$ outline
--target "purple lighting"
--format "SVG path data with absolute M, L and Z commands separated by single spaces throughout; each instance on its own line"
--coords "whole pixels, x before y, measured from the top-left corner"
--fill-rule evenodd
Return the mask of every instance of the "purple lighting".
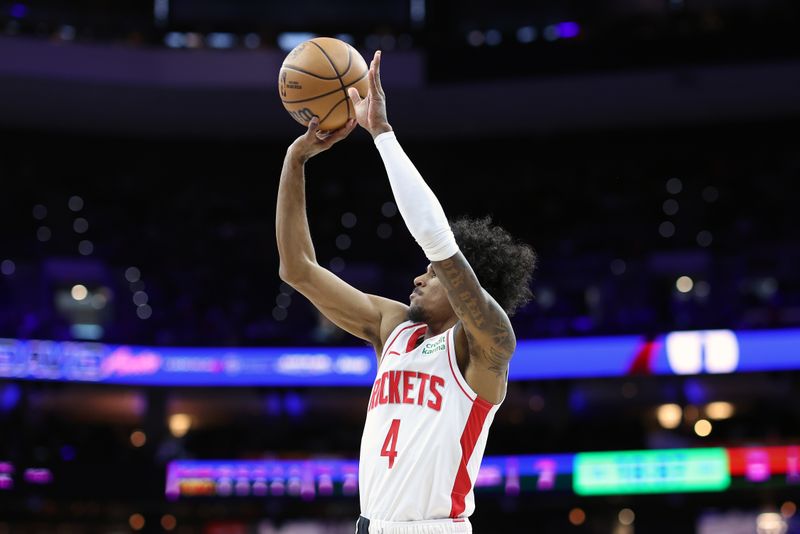
M 28 7 L 22 4 L 16 3 L 11 6 L 10 11 L 10 15 L 14 18 L 21 18 L 25 17 L 28 11 Z
M 29 468 L 24 471 L 24 479 L 28 482 L 32 484 L 37 484 L 42 485 L 51 483 L 53 478 L 50 470 L 46 468 Z
M 564 22 L 557 24 L 558 28 L 560 37 L 566 39 L 573 38 L 578 36 L 580 32 L 580 26 L 575 22 Z

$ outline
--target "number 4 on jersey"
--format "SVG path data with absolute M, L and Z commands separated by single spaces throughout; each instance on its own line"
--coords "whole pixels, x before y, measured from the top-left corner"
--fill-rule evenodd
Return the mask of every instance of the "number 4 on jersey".
M 388 468 L 392 469 L 397 453 L 396 449 L 399 429 L 400 419 L 394 419 L 391 424 L 390 428 L 382 447 L 381 456 L 386 456 L 389 460 Z

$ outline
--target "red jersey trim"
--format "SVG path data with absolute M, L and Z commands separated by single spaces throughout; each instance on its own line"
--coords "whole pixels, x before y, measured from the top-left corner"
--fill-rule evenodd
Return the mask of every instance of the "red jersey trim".
M 450 332 L 454 332 L 454 329 L 447 333 L 446 341 L 448 360 L 451 372 L 455 380 L 459 387 L 469 400 L 473 402 L 478 398 L 476 394 L 470 394 L 467 390 L 461 383 L 461 376 L 460 369 L 457 374 L 453 365 L 453 359 L 450 348 L 451 344 L 451 339 Z
M 417 327 L 422 323 L 413 323 L 413 324 L 406 326 L 399 330 L 391 340 L 384 348 L 381 358 L 385 357 L 389 349 L 396 340 L 399 335 L 404 331 L 410 328 Z
M 417 342 L 421 336 L 425 335 L 427 331 L 427 326 L 424 326 L 413 332 L 411 336 L 410 336 L 406 346 L 405 352 L 407 353 L 412 351 L 415 347 Z
M 476 397 L 461 436 L 460 442 L 462 453 L 456 476 L 451 493 L 451 505 L 450 518 L 456 518 L 465 511 L 465 498 L 472 490 L 472 482 L 469 477 L 467 466 L 479 438 L 488 415 L 494 405 L 483 399 Z

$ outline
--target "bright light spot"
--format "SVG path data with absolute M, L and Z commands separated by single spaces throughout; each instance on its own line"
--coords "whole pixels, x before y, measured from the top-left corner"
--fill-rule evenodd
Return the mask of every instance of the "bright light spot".
M 676 178 L 670 178 L 666 183 L 666 188 L 667 192 L 674 195 L 680 193 L 683 187 L 681 179 Z
M 357 218 L 355 214 L 351 212 L 345 212 L 341 217 L 341 223 L 344 227 L 349 229 L 354 227 L 357 223 Z
M 473 30 L 468 33 L 467 38 L 468 43 L 473 46 L 477 47 L 482 45 L 485 41 L 485 37 L 482 31 L 477 30 Z
M 84 203 L 83 199 L 79 196 L 76 195 L 69 198 L 68 205 L 69 209 L 74 212 L 80 211 L 84 207 Z
M 152 308 L 147 304 L 143 304 L 145 305 L 138 306 L 136 312 L 138 317 L 143 320 L 149 319 L 152 315 Z
M 161 517 L 161 524 L 162 528 L 167 531 L 171 531 L 175 529 L 177 522 L 176 518 L 173 515 L 167 514 Z
M 682 416 L 682 408 L 677 404 L 662 404 L 657 410 L 657 418 L 660 425 L 664 428 L 669 429 L 676 429 L 680 424 Z
M 284 52 L 289 52 L 297 46 L 302 43 L 316 37 L 315 34 L 308 32 L 284 32 L 279 34 L 277 39 L 278 45 Z
M 531 26 L 525 26 L 518 29 L 516 33 L 517 38 L 519 42 L 524 43 L 530 43 L 536 40 L 537 34 L 535 27 Z
M 80 254 L 86 256 L 91 255 L 94 249 L 93 243 L 89 239 L 80 241 L 78 249 Z
M 137 430 L 132 432 L 130 436 L 130 440 L 132 445 L 138 448 L 144 446 L 146 442 L 147 438 L 145 433 L 141 430 Z
M 145 522 L 145 518 L 140 514 L 136 513 L 129 516 L 129 525 L 133 530 L 138 531 L 144 528 Z
M 706 437 L 711 434 L 712 429 L 712 425 L 707 419 L 701 419 L 696 422 L 694 426 L 694 430 L 697 435 L 701 437 Z
M 619 512 L 618 517 L 619 522 L 623 525 L 630 525 L 634 522 L 635 518 L 635 514 L 632 510 L 628 508 L 624 508 Z
M 563 22 L 558 25 L 560 37 L 566 39 L 573 38 L 578 36 L 580 32 L 580 27 L 577 23 L 573 22 Z
M 757 534 L 785 534 L 789 528 L 781 515 L 776 513 L 762 513 L 757 516 L 756 520 Z
M 719 401 L 710 403 L 705 408 L 705 412 L 708 417 L 713 420 L 723 420 L 732 417 L 734 411 L 734 407 L 731 403 Z
M 662 237 L 667 238 L 671 237 L 675 234 L 675 230 L 676 230 L 675 226 L 672 222 L 668 221 L 663 221 L 659 226 L 659 233 Z
M 81 301 L 85 299 L 88 295 L 88 291 L 86 287 L 81 284 L 76 284 L 71 289 L 71 295 L 73 299 L 77 301 Z
M 677 279 L 676 284 L 675 284 L 678 291 L 682 293 L 687 293 L 691 291 L 694 285 L 693 280 L 688 276 L 682 276 Z
M 125 273 L 125 277 L 127 281 L 131 283 L 135 282 L 139 280 L 141 275 L 140 270 L 136 267 L 133 266 L 126 269 Z
M 491 29 L 486 32 L 486 41 L 487 45 L 492 46 L 499 45 L 502 41 L 502 36 L 501 32 L 495 29 Z
M 136 291 L 133 295 L 132 299 L 134 303 L 138 306 L 142 306 L 148 303 L 149 297 L 147 293 L 143 291 Z
M 177 438 L 180 438 L 186 435 L 191 427 L 192 421 L 191 417 L 187 414 L 173 414 L 169 420 L 169 428 L 172 435 Z
M 586 515 L 584 511 L 580 508 L 572 508 L 569 513 L 569 520 L 572 525 L 577 526 L 582 525 L 586 519 Z
M 45 242 L 49 241 L 52 235 L 50 229 L 46 226 L 42 226 L 37 229 L 37 239 L 41 242 Z
M 782 505 L 780 510 L 781 514 L 784 518 L 788 519 L 792 517 L 796 514 L 797 509 L 795 503 L 791 501 L 785 501 Z
M 16 269 L 16 266 L 13 260 L 5 259 L 0 264 L 0 271 L 4 275 L 8 276 L 13 275 Z

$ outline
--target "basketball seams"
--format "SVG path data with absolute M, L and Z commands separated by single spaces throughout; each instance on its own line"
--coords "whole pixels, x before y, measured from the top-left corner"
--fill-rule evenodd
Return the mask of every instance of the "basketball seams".
M 286 104 L 292 104 L 305 102 L 328 96 L 342 90 L 341 87 L 333 90 L 311 97 L 298 100 L 286 100 L 282 98 L 281 101 Z M 350 87 L 354 85 L 363 79 L 368 75 L 368 71 L 365 71 L 361 77 L 346 85 L 345 84 L 345 89 Z
M 333 105 L 326 115 L 322 118 L 321 118 L 319 122 L 321 125 L 323 121 L 327 119 L 334 110 L 343 102 L 348 102 L 349 98 L 344 98 Z M 349 110 L 349 103 L 348 105 L 348 112 Z
M 341 83 L 341 78 L 338 74 L 338 71 L 334 70 L 337 74 L 337 76 L 330 77 L 326 77 L 318 75 L 296 66 L 284 64 L 282 68 L 299 72 L 318 79 L 329 81 L 339 79 Z
M 326 58 L 334 70 L 337 74 L 337 77 L 341 85 L 341 90 L 344 94 L 345 101 L 347 102 L 347 117 L 350 118 L 350 104 L 345 85 L 341 75 L 337 69 L 335 64 L 324 48 L 313 40 L 307 41 L 309 42 L 318 48 Z M 351 62 L 350 58 L 351 52 L 348 46 L 348 64 Z M 335 109 L 341 102 L 340 100 L 332 109 Z M 324 120 L 324 119 L 320 120 L 320 125 Z M 330 115 L 331 111 L 326 116 Z

